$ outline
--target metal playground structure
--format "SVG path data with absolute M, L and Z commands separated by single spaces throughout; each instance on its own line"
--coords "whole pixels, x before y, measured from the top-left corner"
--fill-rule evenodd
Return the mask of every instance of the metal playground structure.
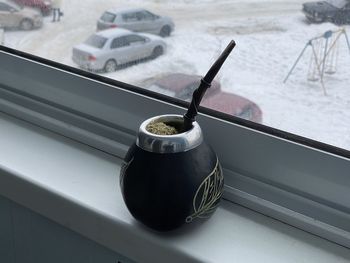
M 320 80 L 323 90 L 323 91 L 326 96 L 326 89 L 324 83 L 324 74 L 333 74 L 336 72 L 339 55 L 339 41 L 342 34 L 345 38 L 350 56 L 350 44 L 349 39 L 346 32 L 344 28 L 333 31 L 330 30 L 325 32 L 323 35 L 310 39 L 305 46 L 290 70 L 283 83 L 287 83 L 286 82 L 293 71 L 309 46 L 312 50 L 307 76 L 309 81 L 316 81 Z

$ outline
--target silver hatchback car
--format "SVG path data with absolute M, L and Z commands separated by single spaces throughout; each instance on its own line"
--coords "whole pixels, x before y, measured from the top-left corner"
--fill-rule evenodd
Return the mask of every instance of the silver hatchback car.
M 131 62 L 138 61 L 148 58 L 155 58 L 163 54 L 166 49 L 166 43 L 159 37 L 147 34 L 140 34 L 124 29 L 108 29 L 91 35 L 85 42 L 74 47 L 73 48 L 72 60 L 82 68 L 95 71 L 103 70 L 106 72 L 112 72 L 117 70 L 118 66 L 126 64 Z
M 127 29 L 132 31 L 139 32 L 143 32 L 160 35 L 160 36 L 165 37 L 169 36 L 175 27 L 174 23 L 171 18 L 165 16 L 161 16 L 154 14 L 147 10 L 139 8 L 135 9 L 113 9 L 105 11 L 100 18 L 97 23 L 97 30 L 102 30 L 110 28 L 114 28 L 118 27 Z

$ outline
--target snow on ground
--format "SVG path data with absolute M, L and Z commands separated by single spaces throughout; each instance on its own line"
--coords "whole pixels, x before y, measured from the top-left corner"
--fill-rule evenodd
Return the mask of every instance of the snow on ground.
M 336 74 L 326 76 L 324 80 L 328 95 L 324 96 L 321 83 L 307 81 L 306 77 L 312 48 L 308 48 L 298 65 L 286 84 L 282 82 L 295 60 L 310 38 L 321 35 L 326 31 L 338 28 L 331 23 L 317 24 L 307 24 L 300 10 L 302 1 L 298 0 L 292 1 L 276 0 L 272 1 L 256 0 L 241 1 L 235 0 L 126 0 L 122 1 L 110 0 L 63 0 L 63 10 L 65 15 L 60 23 L 51 23 L 49 18 L 45 18 L 45 26 L 41 29 L 30 32 L 10 31 L 5 33 L 5 45 L 70 65 L 75 66 L 71 59 L 72 47 L 83 41 L 95 31 L 97 18 L 108 8 L 131 6 L 145 7 L 159 14 L 171 16 L 175 21 L 176 29 L 170 38 L 165 39 L 168 45 L 167 54 L 157 59 L 119 70 L 106 76 L 126 82 L 138 84 L 140 80 L 168 72 L 178 72 L 203 75 L 231 39 L 236 39 L 237 46 L 218 75 L 223 90 L 244 96 L 257 103 L 263 111 L 263 124 L 350 150 L 350 56 L 344 37 L 340 38 L 339 47 L 338 68 Z M 346 26 L 349 35 L 350 27 Z

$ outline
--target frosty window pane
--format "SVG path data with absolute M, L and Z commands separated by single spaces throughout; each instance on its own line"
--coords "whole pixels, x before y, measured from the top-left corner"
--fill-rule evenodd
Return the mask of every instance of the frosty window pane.
M 44 13 L 40 11 L 46 4 L 51 11 L 53 2 L 38 0 L 34 8 L 29 6 L 33 1 L 21 0 L 25 10 L 12 13 L 3 11 L 0 15 L 0 28 L 4 28 L 4 33 L 0 35 L 0 40 L 6 46 L 108 77 L 186 101 L 190 99 L 193 86 L 208 69 L 231 39 L 235 40 L 237 45 L 203 99 L 203 106 L 234 116 L 349 150 L 350 146 L 350 47 L 348 40 L 350 33 L 350 10 L 343 7 L 349 1 L 337 0 L 317 3 L 307 0 L 286 1 L 282 0 L 267 1 L 259 0 L 240 1 L 236 0 L 145 0 L 141 1 L 89 0 L 62 0 L 59 8 L 62 15 L 59 22 L 53 22 L 53 12 Z M 130 46 L 126 35 L 135 35 L 147 40 Z M 106 51 L 111 49 L 117 51 L 123 50 L 122 54 L 114 55 Z

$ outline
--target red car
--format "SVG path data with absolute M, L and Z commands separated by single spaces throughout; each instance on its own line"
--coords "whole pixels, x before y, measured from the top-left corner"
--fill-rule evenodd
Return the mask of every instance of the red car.
M 51 11 L 51 1 L 47 0 L 11 0 L 14 2 L 20 5 L 35 8 L 40 10 L 43 15 L 49 15 Z
M 251 101 L 241 96 L 230 93 L 224 92 L 221 90 L 220 85 L 217 81 L 213 81 L 211 88 L 208 89 L 200 105 L 209 108 L 228 114 L 255 122 L 262 123 L 262 112 L 258 105 Z M 199 86 L 201 77 L 199 76 L 182 74 L 177 73 L 175 74 L 167 74 L 160 77 L 147 79 L 140 84 L 140 86 L 145 87 L 151 90 L 155 91 L 187 101 L 191 100 L 193 91 Z

